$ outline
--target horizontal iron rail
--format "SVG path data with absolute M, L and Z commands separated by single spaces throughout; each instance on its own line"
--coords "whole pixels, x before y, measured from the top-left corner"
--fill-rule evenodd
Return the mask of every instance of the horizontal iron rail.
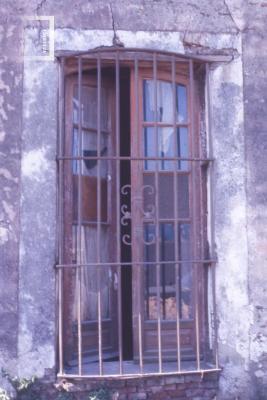
M 219 372 L 223 370 L 220 368 L 211 368 L 209 369 L 187 370 L 174 371 L 170 372 L 155 372 L 147 373 L 123 374 L 103 374 L 102 376 L 98 375 L 89 375 L 85 374 L 81 375 L 77 374 L 57 374 L 58 379 L 59 378 L 65 378 L 72 379 L 79 378 L 98 379 L 100 380 L 104 378 L 107 379 L 112 379 L 116 378 L 123 379 L 127 378 L 128 379 L 132 379 L 140 377 L 144 377 L 163 376 L 183 375 L 198 374 L 203 375 L 208 373 Z
M 109 262 L 111 263 L 106 262 L 98 263 L 97 262 L 70 264 L 57 264 L 56 263 L 55 268 L 68 268 L 87 267 L 93 267 L 98 265 L 110 267 L 108 266 L 123 266 L 141 265 L 148 266 L 146 265 L 164 264 L 162 265 L 171 264 L 169 265 L 176 264 L 192 263 L 197 264 L 215 264 L 218 262 L 215 260 L 210 259 L 208 260 L 187 260 L 181 261 L 183 260 L 173 261 L 157 261 L 145 262 L 135 262 L 137 261 L 131 262 Z
M 101 46 L 101 47 L 85 51 L 77 51 L 59 50 L 55 51 L 55 56 L 56 58 L 88 56 L 93 55 L 96 57 L 98 53 L 114 53 L 114 61 L 116 52 L 125 53 L 140 53 L 151 54 L 152 58 L 154 53 L 165 56 L 171 57 L 175 56 L 176 60 L 186 61 L 193 60 L 201 62 L 229 62 L 233 60 L 235 56 L 231 55 L 220 54 L 214 55 L 204 55 L 186 54 L 182 54 L 168 51 L 164 50 L 160 50 L 156 51 L 152 49 L 134 48 L 109 47 Z
M 141 160 L 150 161 L 156 160 L 161 161 L 184 161 L 207 162 L 207 163 L 216 161 L 212 158 L 196 158 L 174 157 L 142 157 L 120 156 L 68 156 L 58 156 L 57 155 L 56 160 L 98 160 L 96 159 L 105 160 L 114 160 L 119 161 L 117 160 L 128 161 L 143 161 Z

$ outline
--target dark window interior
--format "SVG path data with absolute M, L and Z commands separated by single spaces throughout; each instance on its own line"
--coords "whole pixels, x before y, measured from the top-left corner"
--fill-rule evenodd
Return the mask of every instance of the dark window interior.
M 133 341 L 132 328 L 132 266 L 124 266 L 122 269 L 122 316 L 123 350 L 123 356 L 124 360 L 129 360 L 133 358 L 133 346 L 132 339 Z M 121 156 L 130 156 L 131 151 L 130 146 L 130 70 L 125 68 L 120 70 L 120 152 Z M 124 161 L 120 163 L 121 167 L 120 176 L 121 182 L 121 186 L 123 186 L 131 183 L 130 161 Z M 131 246 L 125 245 L 122 240 L 121 245 L 121 262 L 131 262 Z M 131 235 L 131 225 L 130 223 L 126 226 L 121 225 L 121 236 L 127 234 Z M 126 203 L 129 210 L 131 207 L 130 193 L 125 197 L 124 195 L 124 203 Z

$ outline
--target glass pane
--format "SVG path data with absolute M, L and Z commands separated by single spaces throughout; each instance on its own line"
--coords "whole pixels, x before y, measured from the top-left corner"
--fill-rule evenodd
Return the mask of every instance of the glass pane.
M 153 263 L 156 259 L 155 229 L 155 225 L 148 223 L 144 225 L 144 261 L 146 262 L 144 271 L 145 275 L 145 301 L 146 319 L 157 319 L 157 299 L 156 276 L 156 264 Z
M 87 86 L 83 85 L 81 93 L 81 106 L 82 126 L 85 128 L 97 129 L 97 87 Z M 101 129 L 106 130 L 110 130 L 110 119 L 108 113 L 108 90 L 105 88 L 101 88 Z M 73 104 L 73 122 L 77 125 L 79 121 L 78 106 L 79 108 L 78 93 L 78 85 L 75 85 L 74 89 Z
M 158 157 L 163 158 L 161 161 L 151 160 L 145 160 L 145 169 L 155 171 L 158 161 L 158 170 L 172 171 L 176 169 L 184 170 L 188 170 L 188 161 L 184 160 L 173 161 L 171 160 L 164 160 L 164 158 L 175 158 L 176 157 L 188 158 L 189 153 L 188 144 L 188 129 L 183 127 L 177 128 L 177 138 L 175 138 L 174 131 L 172 127 L 154 129 L 154 127 L 146 127 L 144 130 L 144 156 L 153 158 Z M 158 138 L 156 136 L 156 132 L 157 130 Z
M 178 218 L 188 218 L 189 216 L 189 177 L 190 176 L 182 174 L 184 175 L 179 174 L 177 177 L 178 197 L 177 201 L 178 209 Z
M 172 223 L 160 223 L 159 227 L 160 233 L 159 245 L 160 263 L 160 308 L 161 318 L 166 319 L 176 319 L 175 279 L 175 264 L 169 261 L 174 261 L 175 256 L 174 253 L 174 229 Z M 146 309 L 146 315 L 147 319 L 156 319 L 158 315 L 157 283 L 155 257 L 156 252 L 155 235 L 155 225 L 150 224 L 146 224 L 144 228 L 145 250 L 145 261 L 153 264 L 146 264 L 145 271 L 145 287 Z M 161 262 L 166 260 L 166 264 Z
M 186 87 L 183 85 L 178 84 L 176 87 L 177 103 L 177 122 L 180 123 L 185 123 L 187 120 L 187 96 Z
M 153 173 L 145 173 L 143 176 L 143 207 L 144 217 L 147 218 L 155 218 L 155 174 Z
M 159 196 L 158 200 L 159 206 L 159 218 L 173 218 L 174 216 L 174 181 L 173 174 L 160 173 L 159 176 Z
M 169 123 L 173 123 L 173 106 L 172 83 L 168 82 L 157 80 L 157 113 L 155 116 L 154 93 L 154 80 L 144 80 L 143 86 L 144 98 L 143 110 L 144 114 L 144 121 L 153 121 Z
M 82 131 L 82 157 L 97 157 L 97 133 L 94 132 Z M 83 159 L 81 174 L 89 176 L 97 176 L 97 159 Z M 106 133 L 102 133 L 100 143 L 100 156 L 107 156 L 108 152 L 108 142 L 109 137 Z M 79 156 L 79 140 L 78 129 L 73 128 L 73 146 L 72 155 L 75 157 Z M 101 169 L 100 174 L 103 178 L 107 173 L 107 160 L 101 160 Z M 73 160 L 72 168 L 73 174 L 78 174 L 79 172 L 78 168 L 79 164 L 78 160 Z
M 181 128 L 177 128 L 177 135 L 178 153 L 178 157 L 184 158 L 188 158 L 189 154 L 189 149 L 188 144 L 189 146 L 188 139 L 188 129 L 184 127 L 179 127 Z M 178 161 L 178 169 L 185 170 L 189 169 L 188 168 L 188 161 L 187 161 L 182 160 Z
M 158 129 L 159 139 L 159 151 L 158 155 L 159 157 L 163 157 L 172 158 L 177 157 L 177 154 L 175 150 L 176 145 L 174 131 L 172 127 L 168 128 L 160 128 Z M 164 170 L 174 170 L 175 168 L 175 161 L 167 161 L 164 160 L 160 161 L 159 169 Z
M 161 266 L 161 272 L 160 276 L 161 286 L 161 295 L 163 319 L 169 319 L 174 320 L 176 317 L 176 308 L 175 285 L 175 265 L 172 263 L 163 264 Z M 160 260 L 169 262 L 175 260 L 174 239 L 174 231 L 173 224 L 169 223 L 160 223 Z
M 152 127 L 146 127 L 148 128 L 144 128 L 144 156 L 147 157 L 157 157 L 157 142 L 154 128 Z M 158 161 L 152 160 L 145 160 L 144 165 L 145 163 L 145 170 L 150 170 L 155 171 L 156 169 L 156 162 Z
M 82 147 L 82 152 L 83 157 L 97 157 L 97 134 L 92 132 L 84 132 L 83 130 L 82 135 L 83 133 L 82 140 L 83 140 Z M 89 176 L 97 176 L 97 167 L 98 161 L 95 159 L 84 159 L 82 166 L 82 174 Z M 100 156 L 107 156 L 108 150 L 108 135 L 103 133 L 102 132 L 100 140 Z M 106 177 L 107 173 L 107 160 L 101 160 L 100 176 Z
M 180 311 L 182 319 L 190 319 L 193 317 L 192 302 L 192 263 L 188 262 L 180 263 L 180 291 L 181 295 L 180 304 L 181 309 Z M 179 233 L 178 231 L 179 239 L 179 260 L 184 261 L 192 259 L 190 237 L 190 224 L 179 224 Z

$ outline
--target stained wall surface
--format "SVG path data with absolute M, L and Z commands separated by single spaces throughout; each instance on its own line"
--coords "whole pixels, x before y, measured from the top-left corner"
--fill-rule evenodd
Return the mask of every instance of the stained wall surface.
M 264 399 L 266 391 L 267 345 L 266 271 L 267 243 L 266 223 L 267 213 L 266 157 L 267 135 L 265 123 L 266 107 L 266 30 L 267 4 L 263 1 L 165 1 L 73 1 L 65 0 L 54 2 L 50 0 L 24 2 L 18 1 L 5 1 L 0 4 L 0 242 L 0 356 L 1 364 L 13 373 L 44 376 L 55 371 L 56 347 L 55 279 L 54 266 L 56 259 L 56 168 L 55 164 L 57 125 L 57 90 L 58 80 L 56 63 L 27 60 L 24 56 L 25 23 L 21 17 L 29 15 L 51 15 L 55 17 L 56 49 L 85 49 L 103 45 L 112 45 L 114 30 L 126 45 L 144 46 L 183 52 L 193 52 L 201 54 L 231 54 L 236 58 L 231 64 L 216 67 L 211 75 L 212 98 L 212 129 L 216 162 L 215 171 L 215 219 L 216 249 L 218 258 L 217 291 L 220 360 L 222 367 L 219 397 L 223 399 Z

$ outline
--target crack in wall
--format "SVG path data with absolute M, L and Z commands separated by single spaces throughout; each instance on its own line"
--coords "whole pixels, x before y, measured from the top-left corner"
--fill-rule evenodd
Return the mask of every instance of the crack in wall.
M 230 9 L 226 0 L 223 0 L 223 2 L 228 12 L 228 14 L 230 17 L 235 26 L 238 31 L 239 33 L 240 31 L 240 29 L 237 24 L 234 18 Z
M 113 41 L 113 46 L 118 47 L 124 47 L 124 45 L 120 40 L 117 33 L 115 25 L 115 21 L 114 14 L 111 1 L 110 3 L 109 1 L 110 12 L 111 14 L 112 24 L 113 34 L 113 38 L 112 43 Z M 43 0 L 45 1 L 47 0 Z
M 46 2 L 46 0 L 41 0 L 41 2 L 37 4 L 36 10 L 36 14 L 39 15 L 40 10 L 41 10 Z

